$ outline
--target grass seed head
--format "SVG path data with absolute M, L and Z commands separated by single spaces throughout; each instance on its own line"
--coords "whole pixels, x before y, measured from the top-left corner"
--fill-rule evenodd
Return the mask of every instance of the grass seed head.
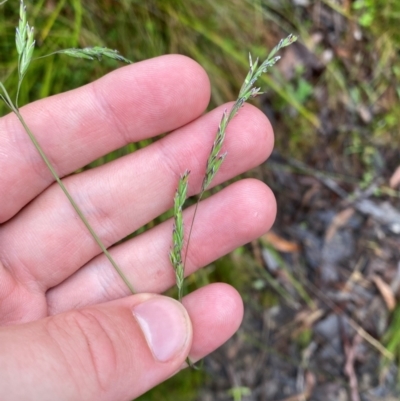
M 21 0 L 20 5 L 20 15 L 18 27 L 16 29 L 16 45 L 17 51 L 19 55 L 18 65 L 19 77 L 20 82 L 21 82 L 26 73 L 32 58 L 33 53 L 35 45 L 34 34 L 34 28 L 29 26 L 27 19 L 26 7 L 22 0 Z
M 183 207 L 185 201 L 187 196 L 188 182 L 190 171 L 186 170 L 181 176 L 177 188 L 174 199 L 174 223 L 172 237 L 172 247 L 169 255 L 171 264 L 175 271 L 177 285 L 179 293 L 179 299 L 182 299 L 182 295 L 184 276 L 184 265 L 182 255 L 182 253 L 184 242 Z
M 133 62 L 124 57 L 116 50 L 111 49 L 104 47 L 94 46 L 96 47 L 90 47 L 79 49 L 81 48 L 72 48 L 58 51 L 55 53 L 61 54 L 65 54 L 72 57 L 93 60 L 97 59 L 97 60 L 101 61 L 103 57 L 105 57 L 124 62 L 130 64 Z

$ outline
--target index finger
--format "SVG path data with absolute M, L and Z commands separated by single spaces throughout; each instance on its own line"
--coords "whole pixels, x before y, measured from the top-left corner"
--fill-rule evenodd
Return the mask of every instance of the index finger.
M 187 57 L 176 55 L 169 55 L 137 63 L 117 70 L 92 83 L 78 89 L 35 102 L 20 109 L 21 113 L 60 177 L 67 175 L 104 155 L 129 143 L 152 137 L 170 131 L 186 124 L 202 114 L 208 104 L 210 92 L 209 80 L 204 70 L 195 62 Z M 0 224 L 8 220 L 53 182 L 53 178 L 15 115 L 10 114 L 0 119 L 0 192 L 5 195 L 0 197 Z

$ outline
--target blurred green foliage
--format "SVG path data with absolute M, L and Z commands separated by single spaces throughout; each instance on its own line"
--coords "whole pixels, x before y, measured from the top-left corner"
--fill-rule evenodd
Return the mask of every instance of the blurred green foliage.
M 84 2 L 80 0 L 58 1 L 41 0 L 32 4 L 28 3 L 28 22 L 35 27 L 37 44 L 35 52 L 36 58 L 59 49 L 100 45 L 119 50 L 126 57 L 136 61 L 170 53 L 184 54 L 198 61 L 207 71 L 211 81 L 212 93 L 210 108 L 235 98 L 248 69 L 248 53 L 263 58 L 279 39 L 293 31 L 293 27 L 282 18 L 280 10 L 269 4 L 252 0 L 235 0 L 227 2 L 204 1 L 162 0 L 141 1 L 135 0 Z M 32 63 L 20 95 L 20 104 L 72 89 L 92 81 L 118 66 L 117 62 L 106 60 L 102 62 L 85 62 L 71 59 L 65 56 L 58 55 L 38 60 Z M 0 45 L 0 77 L 12 95 L 16 85 L 16 53 L 14 43 L 15 24 L 18 18 L 18 0 L 10 0 L 0 7 L 0 34 L 3 39 Z M 304 82 L 294 90 L 284 79 L 274 79 L 266 74 L 260 82 L 264 90 L 276 92 L 283 103 L 294 108 L 307 128 L 318 125 L 317 118 L 304 107 L 304 97 L 308 88 Z M 136 146 L 130 145 L 125 149 L 113 154 L 111 159 L 136 149 Z M 0 103 L 0 115 L 6 112 L 5 106 Z M 108 161 L 109 157 L 99 160 L 95 165 Z
M 158 386 L 141 397 L 136 400 L 145 401 L 195 401 L 199 390 L 204 383 L 208 380 L 211 380 L 207 376 L 205 371 L 201 369 L 196 370 L 192 369 L 185 369 L 177 375 L 171 378 L 163 384 Z
M 400 43 L 400 33 L 398 29 L 398 23 L 400 16 L 400 3 L 396 0 L 356 0 L 353 4 L 353 8 L 359 12 L 359 23 L 363 26 L 371 29 L 373 33 L 379 35 L 383 34 L 388 35 L 396 42 Z
M 85 2 L 80 0 L 64 1 L 40 0 L 28 5 L 29 22 L 36 28 L 37 48 L 35 56 L 40 56 L 61 48 L 80 47 L 99 45 L 117 49 L 125 56 L 135 61 L 170 53 L 184 54 L 198 61 L 208 72 L 212 85 L 211 107 L 235 98 L 248 67 L 247 57 L 249 52 L 262 58 L 278 39 L 290 33 L 299 33 L 302 41 L 308 47 L 312 46 L 311 28 L 315 30 L 315 21 L 305 14 L 303 7 L 295 7 L 292 1 L 253 0 L 211 1 L 155 0 L 145 1 L 133 0 Z M 393 1 L 356 0 L 352 10 L 346 10 L 329 0 L 324 3 L 347 16 L 351 22 L 358 22 L 365 27 L 365 34 L 371 38 L 366 45 L 376 65 L 369 78 L 359 74 L 361 65 L 345 68 L 339 59 L 332 60 L 323 76 L 316 82 L 305 76 L 304 67 L 300 62 L 293 77 L 288 80 L 276 70 L 265 76 L 261 86 L 265 89 L 280 120 L 277 146 L 281 151 L 300 156 L 314 144 L 321 124 L 320 107 L 313 93 L 317 84 L 324 84 L 329 90 L 329 107 L 336 107 L 341 96 L 347 93 L 355 109 L 361 103 L 372 108 L 389 86 L 393 84 L 399 97 L 400 66 L 397 51 L 400 41 L 396 24 L 400 3 Z M 21 96 L 21 104 L 78 87 L 101 76 L 119 64 L 110 60 L 88 63 L 58 55 L 32 63 Z M 0 9 L 0 78 L 11 92 L 16 86 L 16 53 L 14 43 L 14 29 L 18 16 L 18 0 L 9 0 Z M 377 143 L 387 143 L 391 134 L 397 127 L 399 108 L 395 102 L 369 124 L 372 136 Z M 319 46 L 313 50 L 317 56 L 323 54 L 324 48 Z M 0 105 L 0 114 L 6 113 L 5 105 Z M 353 99 L 353 92 L 358 90 L 358 100 Z M 135 146 L 130 146 L 124 152 L 135 150 Z
M 101 45 L 117 49 L 128 58 L 137 61 L 169 53 L 181 53 L 193 58 L 206 68 L 213 82 L 213 103 L 218 104 L 233 98 L 247 69 L 247 56 L 249 51 L 261 56 L 265 56 L 268 48 L 263 27 L 268 14 L 257 2 L 238 0 L 227 2 L 169 0 L 171 1 L 154 0 L 145 2 L 136 0 L 85 2 L 78 0 L 57 2 L 41 0 L 28 7 L 28 17 L 30 24 L 36 27 L 37 49 L 36 57 L 61 48 Z M 25 87 L 25 102 L 73 88 L 88 82 L 118 65 L 112 62 L 98 63 L 83 63 L 78 60 L 68 60 L 62 56 L 56 56 L 52 59 L 39 60 L 31 66 L 30 76 L 36 79 L 27 79 Z M 0 8 L 0 34 L 3 40 L 0 45 L 0 75 L 3 80 L 14 72 L 16 68 L 14 42 L 14 30 L 18 13 L 17 0 L 10 0 Z M 12 88 L 16 78 L 10 77 L 7 85 Z
M 400 361 L 400 307 L 398 304 L 391 315 L 391 322 L 390 326 L 384 336 L 382 341 L 386 348 L 393 354 L 397 361 Z M 400 370 L 397 375 L 398 382 L 400 382 Z M 388 365 L 389 361 L 384 361 L 384 365 Z

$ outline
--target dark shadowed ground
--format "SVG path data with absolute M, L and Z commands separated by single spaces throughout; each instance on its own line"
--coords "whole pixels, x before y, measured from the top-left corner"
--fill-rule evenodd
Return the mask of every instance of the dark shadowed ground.
M 380 64 L 378 41 L 365 34 L 361 26 L 319 2 L 309 2 L 309 7 L 299 8 L 308 27 L 308 47 L 297 45 L 288 48 L 278 67 L 288 80 L 298 73 L 297 87 L 308 99 L 306 103 L 317 118 L 316 135 L 299 131 L 300 143 L 312 138 L 298 157 L 287 141 L 287 122 L 296 112 L 287 107 L 277 112 L 271 106 L 275 96 L 267 94 L 263 100 L 263 107 L 275 127 L 278 147 L 270 159 L 254 173 L 272 187 L 278 201 L 278 217 L 272 232 L 247 247 L 253 256 L 251 262 L 240 255 L 235 255 L 239 263 L 253 264 L 254 275 L 244 295 L 246 310 L 244 322 L 238 334 L 226 345 L 205 360 L 204 368 L 209 377 L 207 386 L 200 393 L 197 400 L 312 401 L 392 401 L 400 399 L 398 365 L 400 326 L 400 309 L 397 302 L 400 292 L 400 143 L 397 122 L 392 128 L 385 121 L 388 112 L 398 101 L 396 90 L 398 84 L 386 66 Z

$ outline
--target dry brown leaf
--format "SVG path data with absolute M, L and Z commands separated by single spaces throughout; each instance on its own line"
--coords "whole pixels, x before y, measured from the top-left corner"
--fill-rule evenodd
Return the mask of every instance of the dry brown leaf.
M 343 210 L 336 214 L 326 232 L 325 236 L 325 240 L 328 242 L 333 238 L 337 230 L 344 226 L 345 226 L 348 221 L 352 216 L 354 213 L 354 209 L 352 208 L 348 208 Z
M 399 186 L 400 186 L 400 166 L 397 167 L 397 168 L 390 179 L 389 183 L 390 187 L 394 189 L 395 188 Z
M 291 334 L 292 338 L 297 338 L 297 337 L 304 329 L 312 327 L 316 321 L 318 321 L 324 314 L 325 313 L 323 309 L 318 309 L 313 311 L 307 310 L 302 311 L 296 314 L 295 319 L 294 319 L 297 324 L 298 327 L 295 328 Z
M 382 297 L 386 304 L 388 309 L 391 311 L 395 308 L 396 304 L 396 299 L 393 292 L 391 288 L 380 276 L 376 275 L 372 276 L 372 281 L 373 281 L 380 292 Z
M 278 251 L 282 252 L 291 253 L 298 252 L 299 250 L 299 245 L 296 243 L 285 239 L 280 236 L 272 231 L 267 232 L 269 233 L 264 234 L 261 238 L 262 240 L 271 245 Z
M 306 327 L 308 328 L 313 326 L 314 323 L 321 318 L 324 314 L 325 313 L 323 309 L 318 309 L 311 311 L 313 310 L 306 309 L 308 310 L 303 310 L 297 313 L 295 317 L 295 321 L 299 323 L 302 323 L 302 329 Z

